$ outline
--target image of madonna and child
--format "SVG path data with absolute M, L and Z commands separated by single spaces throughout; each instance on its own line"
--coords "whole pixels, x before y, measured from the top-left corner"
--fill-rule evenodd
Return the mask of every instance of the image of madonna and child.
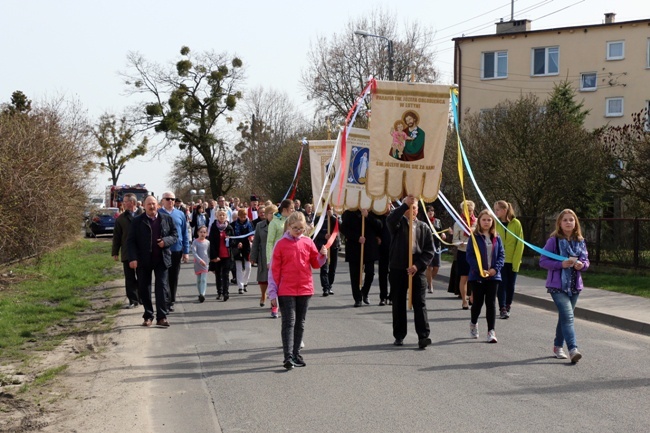
M 308 227 L 304 215 L 300 212 L 292 212 L 286 219 L 286 230 L 272 251 L 268 289 L 268 297 L 273 307 L 279 306 L 281 318 L 281 334 L 284 358 L 283 367 L 289 371 L 295 367 L 304 367 L 306 364 L 300 353 L 301 344 L 303 339 L 305 322 L 309 302 L 314 293 L 314 285 L 312 273 L 312 268 L 319 268 L 327 262 L 327 248 L 323 245 L 319 251 L 310 237 L 304 235 Z
M 497 290 L 501 281 L 501 270 L 504 266 L 505 252 L 502 241 L 496 230 L 496 222 L 489 210 L 485 209 L 477 216 L 477 225 L 467 246 L 466 259 L 469 266 L 468 283 L 473 295 L 473 302 L 471 307 L 470 336 L 475 339 L 479 339 L 479 332 L 478 319 L 484 303 L 486 308 L 487 338 L 487 343 L 497 343 L 495 328 Z M 480 257 L 480 264 L 474 246 L 475 241 Z
M 403 152 L 405 147 L 406 141 L 411 141 L 414 139 L 406 132 L 408 129 L 406 124 L 401 118 L 394 123 L 393 127 L 390 132 L 392 139 L 391 149 L 389 153 L 392 158 L 399 159 Z
M 559 359 L 568 359 L 563 349 L 565 342 L 569 351 L 569 358 L 574 365 L 583 357 L 578 348 L 574 322 L 574 311 L 579 296 L 583 288 L 582 272 L 587 270 L 590 264 L 585 241 L 582 235 L 580 224 L 577 216 L 573 210 L 565 209 L 558 215 L 554 229 L 543 249 L 568 258 L 561 261 L 542 255 L 539 263 L 541 267 L 548 270 L 546 286 L 558 310 L 558 314 L 553 351 L 553 356 Z

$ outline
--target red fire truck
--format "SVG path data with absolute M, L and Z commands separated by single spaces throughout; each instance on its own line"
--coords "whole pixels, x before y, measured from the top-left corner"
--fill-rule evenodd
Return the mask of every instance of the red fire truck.
M 125 194 L 132 193 L 136 195 L 138 201 L 144 202 L 145 199 L 149 193 L 144 184 L 138 184 L 134 185 L 112 185 L 106 187 L 105 206 L 108 207 L 115 207 L 123 210 L 122 202 Z

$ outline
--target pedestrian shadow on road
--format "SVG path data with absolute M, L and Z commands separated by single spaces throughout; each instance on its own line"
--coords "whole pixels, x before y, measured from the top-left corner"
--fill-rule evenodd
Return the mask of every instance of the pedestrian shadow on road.
M 506 367 L 515 366 L 533 365 L 552 364 L 557 364 L 557 360 L 555 358 L 544 356 L 545 357 L 540 357 L 525 359 L 510 361 L 498 361 L 471 363 L 442 365 L 423 368 L 420 370 L 423 371 L 470 370 L 482 370 Z

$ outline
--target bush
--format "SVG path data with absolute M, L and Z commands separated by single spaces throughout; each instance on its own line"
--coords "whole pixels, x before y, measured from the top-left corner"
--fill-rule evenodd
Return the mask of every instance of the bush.
M 5 104 L 0 112 L 0 216 L 0 263 L 23 257 L 38 255 L 79 235 L 82 211 L 87 195 L 87 125 L 79 115 L 79 109 L 67 108 L 60 102 L 31 110 L 31 104 L 18 106 L 14 104 Z

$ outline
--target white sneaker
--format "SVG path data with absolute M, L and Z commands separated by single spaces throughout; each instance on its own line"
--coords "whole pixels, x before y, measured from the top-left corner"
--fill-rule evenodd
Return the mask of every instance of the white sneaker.
M 570 350 L 569 354 L 571 361 L 571 363 L 575 364 L 576 363 L 582 358 L 582 354 L 579 352 L 577 348 L 573 348 L 575 349 Z
M 554 346 L 553 351 L 554 356 L 558 359 L 566 359 L 568 358 L 562 347 L 560 347 Z
M 479 337 L 478 324 L 474 324 L 470 322 L 470 334 L 471 338 L 478 339 Z
M 497 343 L 497 340 L 496 335 L 494 330 L 490 330 L 489 332 L 488 330 L 487 342 L 490 343 Z
M 305 346 L 304 341 L 301 341 L 300 348 L 304 348 Z

